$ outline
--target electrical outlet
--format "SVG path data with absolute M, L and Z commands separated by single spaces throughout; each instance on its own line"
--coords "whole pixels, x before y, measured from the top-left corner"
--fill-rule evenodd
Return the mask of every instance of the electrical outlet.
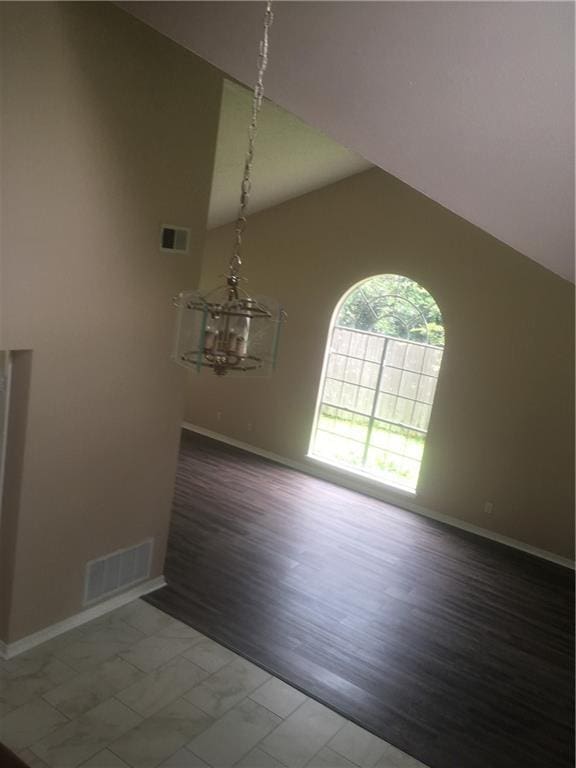
M 484 511 L 486 515 L 492 515 L 494 510 L 494 503 L 490 501 L 486 501 L 484 505 Z
M 217 411 L 216 414 L 216 418 L 218 422 L 220 422 L 222 418 L 222 413 L 221 411 Z
M 252 426 L 253 426 L 251 421 L 247 422 L 247 431 L 250 432 L 252 431 Z

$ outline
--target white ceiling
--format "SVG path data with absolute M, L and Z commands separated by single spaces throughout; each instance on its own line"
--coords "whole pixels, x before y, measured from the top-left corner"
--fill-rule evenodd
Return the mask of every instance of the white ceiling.
M 574 280 L 574 5 L 568 2 L 305 2 L 276 2 L 266 93 L 273 101 L 443 205 L 567 279 Z M 263 2 L 127 2 L 120 5 L 243 83 L 253 83 L 257 42 L 260 36 Z
M 298 118 L 265 99 L 260 115 L 253 175 L 253 187 L 249 204 L 249 212 L 256 212 L 371 167 L 367 161 L 333 141 L 319 131 L 308 126 Z M 244 162 L 247 146 L 247 133 L 251 110 L 252 92 L 244 86 L 225 80 L 223 91 L 208 222 L 210 229 L 234 220 L 237 214 Z

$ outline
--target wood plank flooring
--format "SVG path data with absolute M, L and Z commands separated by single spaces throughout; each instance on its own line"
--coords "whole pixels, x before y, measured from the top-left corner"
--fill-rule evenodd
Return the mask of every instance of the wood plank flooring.
M 573 575 L 567 570 L 185 431 L 182 438 L 166 567 L 168 587 L 150 596 L 148 601 L 250 659 L 433 768 L 568 768 L 573 765 Z

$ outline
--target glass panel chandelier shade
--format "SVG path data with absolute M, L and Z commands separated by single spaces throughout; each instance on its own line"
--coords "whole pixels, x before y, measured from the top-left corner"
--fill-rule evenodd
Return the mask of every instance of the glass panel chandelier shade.
M 285 312 L 276 300 L 266 297 L 251 297 L 237 293 L 228 294 L 227 289 L 222 288 L 205 295 L 197 291 L 182 292 L 177 299 L 178 313 L 177 331 L 173 356 L 176 363 L 200 372 L 204 368 L 210 368 L 218 375 L 269 376 L 275 368 L 281 323 Z

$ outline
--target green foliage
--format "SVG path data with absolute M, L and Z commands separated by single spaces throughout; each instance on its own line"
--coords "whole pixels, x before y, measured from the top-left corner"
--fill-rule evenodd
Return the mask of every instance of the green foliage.
M 424 437 L 406 428 L 375 421 L 371 434 L 370 449 L 364 462 L 364 445 L 367 441 L 369 419 L 363 416 L 346 412 L 330 406 L 323 406 L 319 419 L 314 442 L 314 454 L 327 459 L 364 470 L 386 482 L 406 487 L 412 490 L 416 488 L 424 447 Z
M 407 277 L 396 275 L 382 275 L 368 279 L 355 288 L 346 299 L 339 312 L 337 323 L 346 327 L 385 334 L 389 336 L 442 346 L 444 345 L 444 331 L 441 313 L 432 296 L 421 286 Z

